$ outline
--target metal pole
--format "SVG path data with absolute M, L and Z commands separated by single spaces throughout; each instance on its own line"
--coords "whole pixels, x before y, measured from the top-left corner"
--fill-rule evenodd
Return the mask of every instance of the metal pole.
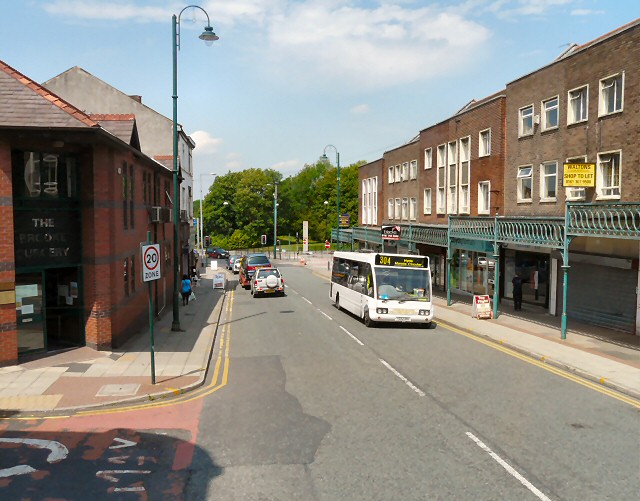
M 203 201 L 204 203 L 202 192 L 203 192 L 202 187 L 202 182 L 203 176 L 201 173 L 200 178 L 200 212 L 199 239 L 201 254 L 202 255 L 204 251 L 203 230 Z
M 569 209 L 570 203 L 566 203 L 565 208 L 564 242 L 563 243 L 563 262 L 562 266 L 563 274 L 563 305 L 561 323 L 561 339 L 566 340 L 567 324 L 567 308 L 568 286 L 569 256 L 569 248 L 570 240 L 567 231 L 569 227 Z
M 173 246 L 173 276 L 174 280 L 173 297 L 173 317 L 171 331 L 180 331 L 179 308 L 179 261 L 179 203 L 180 199 L 178 177 L 178 134 L 177 123 L 178 117 L 177 106 L 178 102 L 177 87 L 177 52 L 178 48 L 177 29 L 177 18 L 174 14 L 172 17 L 172 41 L 173 57 L 172 61 L 173 77 L 173 93 L 172 97 L 173 101 L 173 191 L 174 196 L 173 205 L 174 225 Z
M 155 363 L 154 340 L 154 327 L 153 308 L 152 289 L 152 285 L 153 281 L 148 281 L 149 303 L 149 315 L 150 337 L 150 347 L 151 369 L 151 376 L 152 384 L 156 385 L 155 374 Z M 151 231 L 147 231 L 147 244 L 151 244 Z
M 451 218 L 448 218 L 448 225 L 447 238 L 448 242 L 447 249 L 447 288 L 447 305 L 450 306 L 451 304 L 451 263 L 452 259 L 451 250 Z
M 494 284 L 493 307 L 493 319 L 498 318 L 499 285 L 499 266 L 500 248 L 498 240 L 498 218 L 496 213 L 494 220 L 494 255 L 493 253 L 494 261 Z
M 333 148 L 336 150 L 337 172 L 337 208 L 338 216 L 337 239 L 337 248 L 339 251 L 341 241 L 340 238 L 340 160 L 339 153 L 335 147 Z
M 276 248 L 277 238 L 277 210 L 278 188 L 278 183 L 276 182 L 273 184 L 275 185 L 274 198 L 274 231 L 273 241 L 274 249 L 274 259 L 276 258 L 276 254 L 277 246 Z

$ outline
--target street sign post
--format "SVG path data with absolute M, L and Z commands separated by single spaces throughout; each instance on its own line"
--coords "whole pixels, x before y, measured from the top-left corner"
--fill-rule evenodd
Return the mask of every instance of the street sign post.
M 151 367 L 151 372 L 152 384 L 155 384 L 155 365 L 154 342 L 153 319 L 152 281 L 157 280 L 161 278 L 160 257 L 160 244 L 151 244 L 151 232 L 147 231 L 147 245 L 141 245 L 143 271 L 143 281 L 148 282 L 149 302 L 150 345 Z

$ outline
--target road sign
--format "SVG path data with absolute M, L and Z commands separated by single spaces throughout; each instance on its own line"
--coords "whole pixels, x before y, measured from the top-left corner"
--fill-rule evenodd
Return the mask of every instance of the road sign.
M 160 262 L 160 244 L 142 245 L 143 280 L 145 282 L 160 279 L 161 277 Z
M 330 248 L 330 243 L 329 241 L 325 241 L 325 248 L 328 249 Z

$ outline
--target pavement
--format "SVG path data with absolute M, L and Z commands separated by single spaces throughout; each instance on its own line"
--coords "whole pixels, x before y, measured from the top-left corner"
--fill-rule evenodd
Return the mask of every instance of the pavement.
M 145 328 L 117 350 L 101 351 L 83 347 L 52 354 L 11 366 L 0 368 L 0 417 L 21 414 L 39 415 L 157 400 L 199 388 L 205 381 L 225 300 L 225 290 L 212 288 L 214 271 L 208 266 L 195 290 L 196 300 L 185 307 L 180 306 L 180 332 L 172 332 L 172 304 L 154 324 L 155 385 L 152 381 L 150 329 Z M 522 311 L 514 311 L 508 303 L 502 306 L 498 319 L 480 320 L 471 317 L 471 299 L 459 295 L 448 307 L 445 294 L 434 291 L 435 321 L 440 325 L 453 328 L 466 335 L 480 337 L 486 342 L 498 344 L 527 355 L 539 362 L 567 370 L 587 380 L 640 400 L 640 337 L 569 320 L 567 339 L 561 340 L 559 318 L 547 314 L 538 307 L 524 305 Z M 303 260 L 291 254 L 275 261 L 303 267 L 325 279 L 329 277 L 330 254 L 305 255 Z

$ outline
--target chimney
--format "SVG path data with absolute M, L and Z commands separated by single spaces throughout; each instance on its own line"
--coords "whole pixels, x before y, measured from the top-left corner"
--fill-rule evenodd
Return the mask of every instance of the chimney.
M 141 95 L 130 95 L 129 97 L 134 100 L 140 103 L 142 103 L 142 99 Z

